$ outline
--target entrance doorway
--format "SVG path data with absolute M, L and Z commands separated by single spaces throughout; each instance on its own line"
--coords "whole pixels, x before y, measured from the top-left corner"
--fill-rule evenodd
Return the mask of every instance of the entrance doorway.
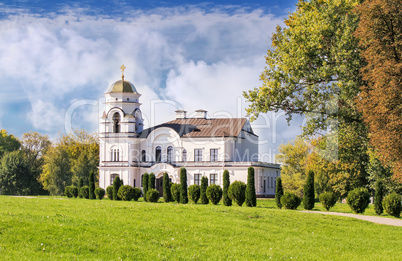
M 156 190 L 160 191 L 159 192 L 159 196 L 162 197 L 163 195 L 163 175 L 161 178 L 157 178 L 156 181 Z

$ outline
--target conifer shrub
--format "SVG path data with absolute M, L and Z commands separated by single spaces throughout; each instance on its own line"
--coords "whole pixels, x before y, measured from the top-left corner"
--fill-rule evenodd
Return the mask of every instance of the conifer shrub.
M 125 201 L 129 201 L 133 200 L 134 196 L 134 192 L 135 194 L 133 187 L 132 187 L 128 185 L 123 185 L 122 187 L 121 185 L 118 191 L 118 196 L 121 200 Z
M 301 203 L 301 198 L 296 195 L 296 194 L 288 192 L 286 192 L 281 198 L 281 203 L 286 209 L 290 209 L 295 210 Z
M 148 186 L 148 190 L 153 189 L 155 189 L 156 180 L 155 179 L 155 175 L 154 173 L 150 173 L 149 175 Z
M 79 194 L 79 191 L 77 187 L 75 186 L 70 186 L 70 190 L 72 194 L 75 198 L 77 198 Z
M 374 202 L 374 206 L 376 214 L 381 215 L 383 212 L 383 207 L 382 203 L 384 195 L 384 187 L 382 182 L 381 181 L 377 181 L 375 185 L 375 191 Z
M 163 180 L 163 194 L 164 202 L 168 203 L 169 202 L 173 201 L 173 199 L 171 193 L 170 183 L 168 173 L 164 173 Z
M 106 194 L 108 198 L 108 199 L 113 200 L 113 186 L 108 186 L 106 189 Z
M 335 205 L 338 198 L 336 194 L 332 192 L 325 192 L 321 194 L 320 193 L 319 199 L 321 203 L 327 211 Z
M 188 191 L 189 199 L 195 203 L 196 205 L 200 197 L 201 190 L 199 185 L 195 184 L 188 187 Z
M 230 183 L 230 179 L 229 172 L 228 170 L 224 170 L 223 175 L 223 204 L 226 206 L 230 206 L 232 205 L 232 201 L 228 195 L 228 191 Z
M 347 198 L 347 202 L 351 209 L 356 213 L 364 213 L 370 202 L 370 195 L 369 191 L 365 188 L 360 187 L 353 190 L 349 192 Z
M 105 194 L 105 190 L 103 188 L 97 187 L 95 190 L 95 194 L 97 199 L 102 200 L 104 198 Z
M 151 189 L 147 191 L 147 196 L 148 202 L 154 202 L 152 203 L 158 202 L 159 198 L 159 191 L 158 191 L 155 189 Z
M 134 192 L 133 197 L 134 201 L 139 201 L 137 200 L 141 197 L 142 193 L 142 190 L 139 188 L 135 187 L 134 189 L 133 187 Z
M 246 195 L 246 184 L 243 182 L 239 181 L 235 181 L 229 186 L 228 193 L 229 197 L 239 206 L 242 206 L 245 200 Z
M 113 182 L 113 199 L 116 200 L 121 200 L 121 199 L 118 195 L 119 188 L 121 187 L 121 181 L 119 177 L 120 176 L 116 176 L 116 177 Z
M 246 206 L 251 207 L 255 207 L 256 205 L 256 199 L 255 180 L 254 168 L 249 166 L 248 170 L 247 182 L 246 189 L 246 198 L 245 203 L 246 201 Z
M 304 186 L 303 195 L 304 193 L 303 199 L 303 203 L 304 209 L 309 210 L 313 209 L 314 207 L 315 200 L 314 185 L 314 172 L 310 170 L 307 177 L 306 183 Z
M 69 198 L 73 197 L 72 190 L 71 191 L 71 186 L 66 186 L 65 188 L 64 195 L 68 197 Z
M 200 200 L 201 204 L 209 204 L 209 200 L 206 194 L 206 192 L 208 185 L 208 178 L 204 176 L 201 178 L 200 195 Z
M 210 201 L 215 205 L 217 205 L 221 199 L 222 197 L 222 191 L 221 187 L 215 184 L 209 185 L 206 191 L 207 196 Z
M 83 186 L 82 188 L 81 186 L 80 193 L 81 194 L 83 198 L 88 199 L 89 199 L 89 187 L 87 186 Z
M 82 187 L 84 186 L 84 183 L 83 178 L 80 178 L 79 181 L 78 188 L 79 192 L 81 188 Z M 77 193 L 80 195 L 78 195 L 81 199 L 82 197 L 81 193 Z
M 187 184 L 187 172 L 185 168 L 181 168 L 180 171 L 180 182 L 181 186 L 180 191 L 180 203 L 185 204 L 189 203 L 188 202 Z
M 401 201 L 401 196 L 394 192 L 386 196 L 383 201 L 383 206 L 385 210 L 388 214 L 399 218 L 401 213 L 402 208 Z
M 147 195 L 149 180 L 149 175 L 148 173 L 144 173 L 142 178 L 143 194 L 144 200 L 147 201 L 146 195 Z
M 281 197 L 282 197 L 284 193 L 281 179 L 282 178 L 278 177 L 276 179 L 277 182 L 276 183 L 275 200 L 277 206 L 281 209 L 282 207 L 281 201 Z
M 180 188 L 181 190 L 180 184 L 174 183 L 171 186 L 171 193 L 174 200 L 178 203 L 180 203 Z
M 95 177 L 94 172 L 95 171 L 91 170 L 89 176 L 89 199 L 94 199 L 96 198 L 95 193 Z

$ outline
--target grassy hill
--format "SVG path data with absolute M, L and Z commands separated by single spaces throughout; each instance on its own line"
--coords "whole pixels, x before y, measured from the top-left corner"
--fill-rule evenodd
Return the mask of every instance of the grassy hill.
M 188 260 L 192 259 L 205 260 L 266 260 L 270 259 L 291 260 L 393 260 L 402 254 L 402 228 L 375 224 L 350 218 L 331 216 L 314 215 L 295 211 L 274 209 L 273 200 L 259 200 L 257 208 L 237 207 L 192 204 L 184 205 L 168 203 L 123 202 L 104 200 L 92 200 L 43 197 L 25 198 L 0 196 L 0 260 Z

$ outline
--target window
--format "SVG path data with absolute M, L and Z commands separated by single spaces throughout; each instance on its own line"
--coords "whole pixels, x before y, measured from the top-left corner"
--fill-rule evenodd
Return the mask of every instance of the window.
M 171 146 L 170 145 L 167 149 L 167 162 L 169 163 L 173 162 L 173 147 Z
M 119 176 L 118 174 L 111 174 L 110 177 L 110 185 L 113 185 L 113 182 L 115 178 Z
M 113 133 L 120 133 L 120 115 L 117 111 L 116 114 L 115 112 L 112 118 L 113 126 Z
M 182 161 L 185 162 L 187 161 L 187 151 L 184 149 L 182 153 Z
M 194 161 L 197 162 L 202 161 L 202 149 L 195 149 L 194 152 Z
M 119 149 L 111 149 L 111 154 L 110 158 L 111 160 L 109 161 L 113 161 L 115 162 L 119 161 Z
M 200 185 L 201 174 L 194 174 L 194 184 L 199 185 Z
M 266 193 L 266 181 L 264 178 L 263 192 Z
M 210 185 L 215 184 L 217 184 L 217 174 L 210 174 Z
M 273 188 L 273 177 L 271 177 L 271 188 Z
M 142 161 L 145 162 L 146 162 L 146 151 L 144 150 L 143 149 L 141 154 L 142 158 Z
M 211 149 L 210 152 L 210 160 L 211 162 L 218 161 L 218 149 Z
M 161 162 L 161 148 L 159 145 L 157 148 L 156 146 L 155 154 L 155 158 L 156 162 Z

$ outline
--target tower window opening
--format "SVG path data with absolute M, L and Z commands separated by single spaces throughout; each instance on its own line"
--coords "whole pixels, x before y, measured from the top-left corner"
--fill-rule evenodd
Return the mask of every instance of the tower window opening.
M 173 161 L 173 147 L 171 146 L 170 145 L 167 149 L 167 162 L 170 163 Z
M 120 115 L 117 111 L 116 114 L 115 112 L 112 119 L 113 121 L 113 133 L 120 133 Z
M 156 162 L 161 162 L 161 148 L 159 145 L 157 148 L 156 146 L 155 153 L 155 158 Z

